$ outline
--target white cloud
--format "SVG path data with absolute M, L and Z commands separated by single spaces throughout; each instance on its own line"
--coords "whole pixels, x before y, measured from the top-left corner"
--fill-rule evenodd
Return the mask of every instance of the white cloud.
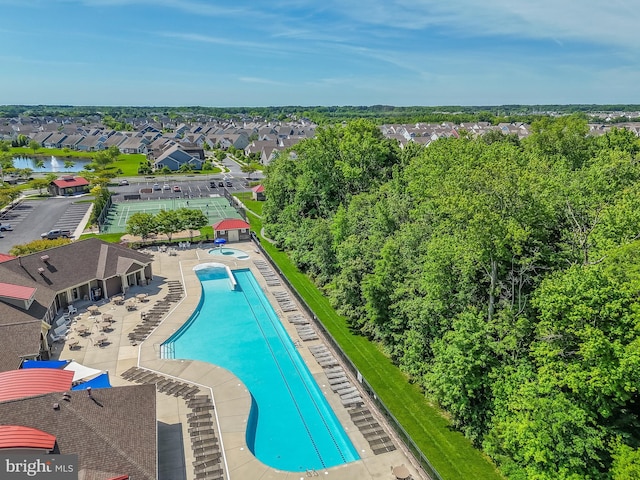
M 535 39 L 576 40 L 632 48 L 640 47 L 640 38 L 636 33 L 640 17 L 640 10 L 634 7 L 632 2 L 613 0 L 607 2 L 592 0 L 539 0 L 532 2 L 505 0 L 459 0 L 455 2 L 446 2 L 432 0 L 364 0 L 358 3 L 333 1 L 333 8 L 340 11 L 356 22 L 402 29 L 417 30 L 441 27 L 453 30 L 463 37 L 473 37 L 487 35 L 502 35 Z

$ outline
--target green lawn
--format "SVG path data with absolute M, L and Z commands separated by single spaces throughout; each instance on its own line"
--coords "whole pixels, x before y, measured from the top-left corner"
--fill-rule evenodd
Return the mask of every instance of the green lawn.
M 98 238 L 107 242 L 112 243 L 118 243 L 121 241 L 121 237 L 125 234 L 121 233 L 110 233 L 108 234 L 85 234 L 81 235 L 80 240 L 91 238 Z
M 260 216 L 262 216 L 262 211 L 264 202 L 260 201 L 256 201 L 252 199 L 252 192 L 240 192 L 233 195 L 241 200 L 244 205 L 250 210 Z
M 73 150 L 57 149 L 41 148 L 35 151 L 28 147 L 11 147 L 8 153 L 12 155 L 22 155 L 32 157 L 44 156 L 46 157 L 55 156 L 61 158 L 92 158 L 96 152 L 77 151 Z
M 292 264 L 286 254 L 278 250 L 263 239 L 262 245 L 289 280 L 295 287 L 375 391 L 378 396 L 405 429 L 444 480 L 473 479 L 499 479 L 503 478 L 490 461 L 461 434 L 453 429 L 440 410 L 429 404 L 419 388 L 409 383 L 405 375 L 383 354 L 378 346 L 365 338 L 351 333 L 344 318 L 337 315 L 326 298 L 309 279 Z M 254 215 L 247 213 L 252 229 L 259 234 L 262 227 L 262 221 Z

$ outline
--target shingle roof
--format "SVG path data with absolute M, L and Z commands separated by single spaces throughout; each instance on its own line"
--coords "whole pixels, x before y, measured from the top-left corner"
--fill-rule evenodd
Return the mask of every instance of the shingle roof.
M 21 322 L 14 320 L 17 323 L 5 324 L 0 324 L 0 372 L 17 369 L 20 365 L 24 357 L 34 357 L 40 354 L 41 336 L 42 322 L 25 315 L 30 320 L 25 320 Z M 12 321 L 11 317 L 2 316 L 0 319 L 3 323 Z M 15 308 L 16 312 L 21 309 Z
M 24 399 L 0 402 L 0 417 L 4 424 L 20 425 L 38 429 L 55 436 L 61 454 L 78 454 L 79 468 L 79 478 L 86 480 L 106 480 L 126 474 L 137 480 L 155 480 L 157 476 L 156 397 L 155 384 L 127 386 L 96 390 L 89 396 L 86 391 L 69 391 L 69 401 L 63 399 L 61 393 L 52 393 Z M 59 409 L 53 409 L 57 402 Z
M 42 252 L 23 256 L 18 259 L 0 263 L 0 278 L 5 279 L 5 272 L 27 278 L 38 286 L 46 287 L 57 292 L 85 283 L 93 279 L 108 279 L 125 272 L 134 261 L 143 266 L 149 264 L 152 260 L 150 256 L 120 245 L 106 242 L 95 238 L 91 238 L 46 250 L 49 260 L 45 263 L 41 260 Z M 41 267 L 46 269 L 41 275 L 37 270 Z M 8 280 L 9 283 L 24 284 L 14 280 Z

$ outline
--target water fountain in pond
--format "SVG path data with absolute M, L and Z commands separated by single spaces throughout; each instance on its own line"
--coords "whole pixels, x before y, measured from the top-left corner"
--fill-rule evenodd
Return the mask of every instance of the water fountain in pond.
M 51 156 L 51 167 L 53 172 L 57 172 L 60 171 L 60 164 L 55 156 Z

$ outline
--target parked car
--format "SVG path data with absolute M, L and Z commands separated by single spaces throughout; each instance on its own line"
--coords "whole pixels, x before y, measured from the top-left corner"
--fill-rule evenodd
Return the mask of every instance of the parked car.
M 164 184 L 163 186 L 163 190 L 170 190 L 171 188 L 169 184 Z
M 232 187 L 233 185 L 231 181 L 227 180 L 225 183 L 227 187 Z
M 0 231 L 9 231 L 13 230 L 12 225 L 6 223 L 4 224 L 0 223 Z
M 124 179 L 119 182 L 120 187 L 121 186 L 128 186 L 129 184 L 128 180 Z
M 177 186 L 177 185 L 173 187 L 173 191 L 176 192 L 181 192 L 181 190 L 180 186 Z
M 224 187 L 224 183 L 221 181 L 219 181 L 218 184 L 219 187 Z
M 156 191 L 162 190 L 161 189 L 161 188 L 159 184 L 157 183 L 156 182 L 153 186 L 153 190 Z
M 216 188 L 217 186 L 217 185 L 216 181 L 210 181 L 210 187 L 212 188 Z
M 71 233 L 70 230 L 55 229 L 53 230 L 48 231 L 50 232 L 43 233 L 41 234 L 41 238 L 46 239 L 50 239 L 67 238 L 71 237 Z

